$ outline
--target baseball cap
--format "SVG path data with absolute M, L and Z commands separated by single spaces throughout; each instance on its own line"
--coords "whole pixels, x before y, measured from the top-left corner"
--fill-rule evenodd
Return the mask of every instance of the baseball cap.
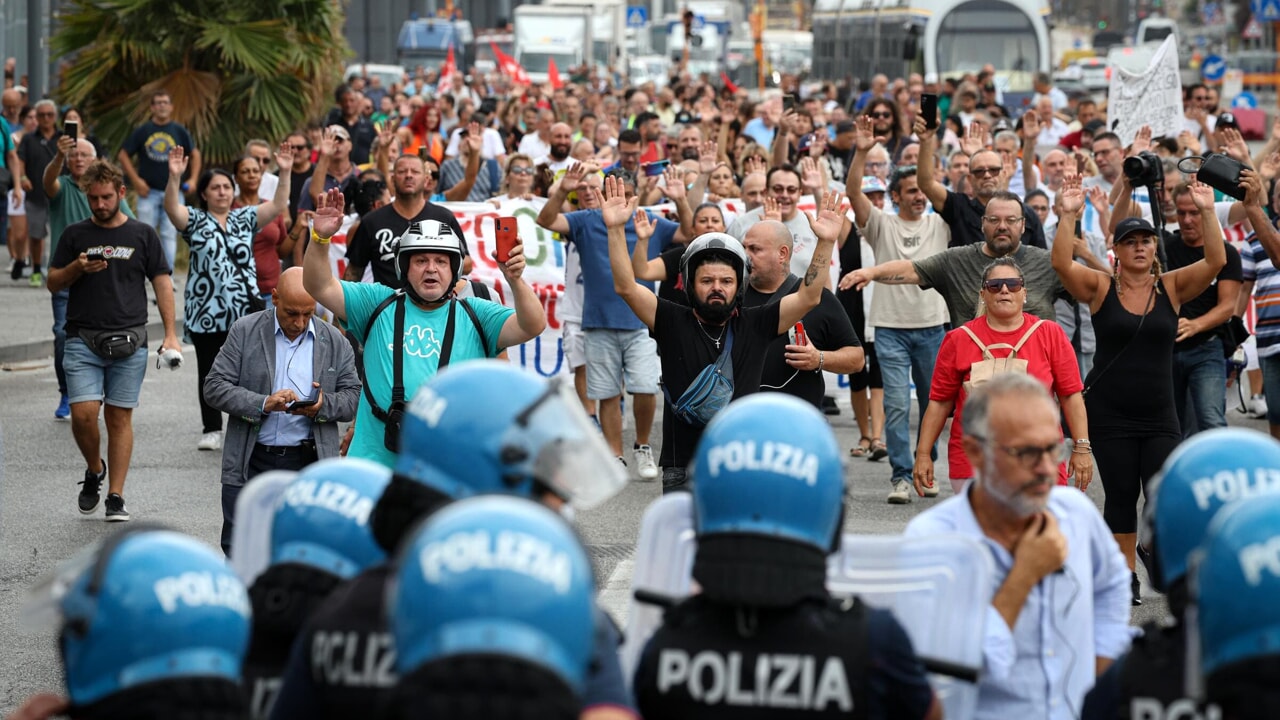
M 813 132 L 802 136 L 799 140 L 797 146 L 797 152 L 801 154 L 807 153 L 813 143 L 814 137 Z
M 1239 125 L 1233 113 L 1227 112 L 1219 114 L 1217 121 L 1217 127 L 1230 127 L 1238 129 Z
M 881 179 L 875 176 L 864 176 L 862 180 L 861 190 L 863 194 L 877 193 L 883 193 L 887 192 L 887 187 Z
M 351 137 L 348 131 L 344 126 L 336 124 L 329 125 L 327 129 L 343 139 L 350 141 Z
M 856 127 L 854 122 L 850 120 L 842 120 L 836 124 L 835 131 L 837 135 L 843 133 L 855 131 Z
M 1118 244 L 1124 240 L 1127 236 L 1138 233 L 1146 233 L 1154 236 L 1157 235 L 1155 228 L 1148 222 L 1144 219 L 1139 217 L 1130 217 L 1123 220 L 1116 226 L 1114 235 L 1113 244 Z
M 1081 129 L 1092 134 L 1097 134 L 1099 130 L 1106 127 L 1105 121 L 1097 118 L 1086 123 Z

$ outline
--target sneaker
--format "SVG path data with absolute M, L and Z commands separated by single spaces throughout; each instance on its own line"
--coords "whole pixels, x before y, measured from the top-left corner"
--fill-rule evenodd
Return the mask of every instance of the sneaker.
M 58 420 L 65 421 L 69 420 L 70 413 L 69 402 L 69 397 L 65 394 L 61 394 L 60 402 L 55 412 L 55 419 Z
M 831 396 L 824 396 L 821 405 L 822 412 L 828 416 L 836 416 L 840 415 L 840 410 L 836 403 L 835 398 Z
M 1255 394 L 1250 399 L 1248 404 L 1249 408 L 1249 414 L 1255 418 L 1264 418 L 1267 416 L 1268 408 L 1265 395 L 1261 394 Z
M 29 279 L 29 285 L 33 288 L 39 288 L 43 286 L 43 274 L 37 271 L 38 272 L 33 272 Z
M 100 486 L 107 474 L 107 466 L 106 461 L 102 460 L 103 470 L 99 473 L 94 473 L 91 469 L 86 469 L 83 480 L 79 483 L 82 487 L 78 497 L 78 506 L 81 513 L 86 515 L 94 513 L 100 501 Z
M 11 280 L 17 281 L 21 279 L 25 265 L 25 262 L 21 260 L 14 260 L 10 270 L 10 274 Z
M 925 486 L 923 489 L 923 496 L 927 498 L 934 498 L 938 496 L 940 483 L 935 476 L 933 487 Z
M 130 520 L 130 515 L 126 507 L 122 496 L 116 493 L 109 493 L 105 502 L 105 520 L 108 522 L 126 522 Z
M 1135 570 L 1131 576 L 1131 584 L 1132 606 L 1140 606 L 1144 603 L 1141 598 L 1141 586 L 1139 578 Z
M 222 431 L 205 432 L 197 445 L 198 450 L 203 451 L 215 451 L 220 449 L 222 444 Z
M 908 504 L 912 502 L 911 493 L 912 492 L 910 484 L 905 480 L 897 480 L 893 482 L 893 489 L 889 494 L 887 500 L 889 504 Z
M 654 460 L 651 445 L 638 445 L 633 451 L 637 464 L 637 471 L 640 478 L 646 480 L 652 480 L 658 477 L 659 471 Z

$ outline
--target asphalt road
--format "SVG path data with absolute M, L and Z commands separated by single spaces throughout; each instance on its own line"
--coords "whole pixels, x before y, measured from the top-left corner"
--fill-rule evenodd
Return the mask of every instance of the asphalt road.
M 6 649 L 0 668 L 0 713 L 9 713 L 31 692 L 61 688 L 54 628 L 23 627 L 19 615 L 25 590 L 44 573 L 82 547 L 108 534 L 113 529 L 102 520 L 101 509 L 96 516 L 80 516 L 75 501 L 84 466 L 71 436 L 69 424 L 52 420 L 58 395 L 51 365 L 38 365 L 29 369 L 0 372 L 0 437 L 0 578 L 0 646 Z M 190 534 L 216 548 L 220 526 L 219 453 L 196 451 L 201 422 L 196 401 L 194 353 L 187 349 L 184 368 L 174 373 L 149 367 L 141 404 L 134 417 L 135 445 L 125 498 L 135 521 L 158 521 Z M 633 482 L 605 506 L 578 515 L 579 526 L 593 556 L 605 606 L 620 619 L 625 613 L 634 544 L 644 508 L 660 495 L 660 482 Z M 846 469 L 848 488 L 846 531 L 873 534 L 897 534 L 912 517 L 937 501 L 917 501 L 905 506 L 887 505 L 889 464 L 849 458 Z M 844 411 L 831 422 L 844 448 L 853 445 L 859 437 L 845 398 L 840 402 Z M 1134 622 L 1143 622 L 1163 611 L 1163 600 L 1148 593 L 1145 605 L 1135 611 Z M 1262 429 L 1261 423 L 1230 412 L 1232 422 Z M 1088 496 L 1101 503 L 1101 486 L 1096 481 Z M 944 483 L 941 499 L 950 496 L 949 485 Z

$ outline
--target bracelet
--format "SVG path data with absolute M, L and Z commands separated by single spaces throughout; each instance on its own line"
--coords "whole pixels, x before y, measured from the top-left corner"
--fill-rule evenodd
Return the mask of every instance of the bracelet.
M 310 237 L 312 241 L 317 243 L 326 245 L 330 244 L 331 238 L 319 236 L 313 228 L 310 231 Z
M 1082 438 L 1080 439 L 1074 439 L 1073 441 L 1074 445 L 1079 446 L 1090 446 L 1090 440 L 1086 438 Z
M 1073 449 L 1071 454 L 1091 454 L 1091 450 L 1086 447 L 1079 449 Z
M 819 350 L 819 361 L 818 366 L 814 372 L 822 372 L 824 365 L 824 355 L 823 351 Z

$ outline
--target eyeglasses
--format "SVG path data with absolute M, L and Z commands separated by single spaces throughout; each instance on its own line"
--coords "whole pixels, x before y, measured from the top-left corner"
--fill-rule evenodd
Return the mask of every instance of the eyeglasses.
M 309 149 L 308 145 L 302 144 L 304 145 L 289 145 L 293 150 L 299 152 L 305 151 Z
M 1024 280 L 1021 278 L 997 278 L 983 281 L 983 288 L 989 292 L 994 293 L 998 293 L 1003 289 L 1007 289 L 1011 292 L 1016 292 L 1024 288 Z
M 1022 224 L 1025 220 L 1025 218 L 1021 216 L 1017 217 L 1001 218 L 992 216 L 983 216 L 983 222 L 998 227 L 1005 225 L 1012 227 Z
M 975 177 L 996 176 L 1001 172 L 1002 168 L 998 166 L 994 166 L 990 167 L 971 167 L 968 172 Z
M 426 174 L 433 180 L 438 181 L 440 178 L 440 171 L 432 171 Z
M 535 175 L 535 169 L 531 167 L 516 167 L 509 170 L 510 174 L 517 175 Z
M 997 444 L 979 436 L 973 436 L 977 439 L 1004 452 L 1017 460 L 1024 469 L 1032 469 L 1038 464 L 1043 456 L 1048 455 L 1051 461 L 1055 464 L 1061 463 L 1068 456 L 1069 450 L 1065 441 L 1060 441 L 1044 446 L 1033 446 L 1012 447 Z
M 771 191 L 776 194 L 787 194 L 792 195 L 800 193 L 800 187 L 796 186 L 788 186 L 776 185 L 771 187 Z
M 876 169 L 887 168 L 889 164 L 887 161 L 873 161 L 866 163 L 866 167 L 870 169 Z
M 871 113 L 867 113 L 868 117 L 875 119 L 889 119 L 893 118 L 892 113 L 886 112 L 875 112 Z

